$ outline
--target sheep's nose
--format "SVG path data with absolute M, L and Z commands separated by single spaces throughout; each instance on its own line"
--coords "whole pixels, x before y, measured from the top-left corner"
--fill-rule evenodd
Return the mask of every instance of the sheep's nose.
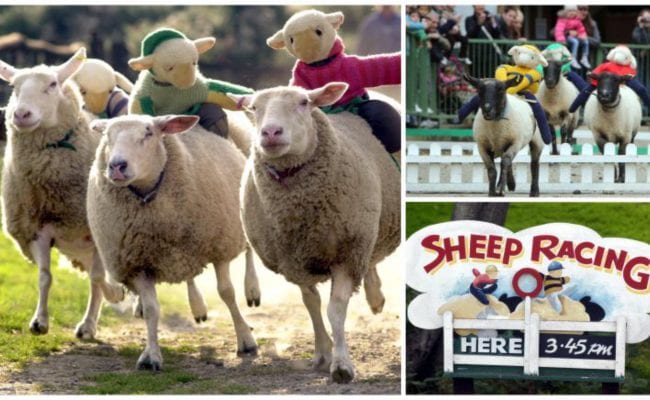
M 279 136 L 283 133 L 283 128 L 275 125 L 268 125 L 263 128 L 261 132 L 263 137 L 272 138 Z
M 22 109 L 17 109 L 14 114 L 14 118 L 18 120 L 24 120 L 30 118 L 32 114 L 31 111 Z
M 123 160 L 114 160 L 109 163 L 109 167 L 111 170 L 115 172 L 124 173 L 124 172 L 128 166 L 128 165 L 127 161 Z

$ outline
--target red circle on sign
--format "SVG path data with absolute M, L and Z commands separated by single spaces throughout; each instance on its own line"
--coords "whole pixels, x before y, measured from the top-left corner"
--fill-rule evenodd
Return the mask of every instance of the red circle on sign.
M 512 285 L 515 292 L 518 296 L 522 298 L 529 297 L 537 297 L 541 291 L 543 287 L 543 275 L 536 270 L 532 268 L 522 268 L 516 272 L 512 279 Z M 529 275 L 533 277 L 536 282 L 536 286 L 532 291 L 528 292 L 523 291 L 519 285 L 519 281 L 524 275 Z

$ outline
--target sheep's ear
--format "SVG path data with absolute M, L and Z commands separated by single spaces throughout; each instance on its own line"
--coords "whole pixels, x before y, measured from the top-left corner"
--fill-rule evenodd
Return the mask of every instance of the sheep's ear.
M 17 69 L 5 62 L 0 60 L 0 79 L 1 79 L 7 82 L 10 82 L 13 77 L 16 73 Z
M 326 14 L 326 20 L 332 25 L 335 30 L 338 30 L 343 23 L 344 21 L 344 15 L 341 11 L 337 11 L 337 12 Z
M 227 97 L 228 97 L 236 103 L 238 111 L 239 110 L 245 110 L 250 111 L 249 107 L 252 103 L 252 100 L 253 96 L 251 95 L 237 95 L 229 93 L 227 93 Z
M 478 88 L 480 81 L 478 78 L 473 77 L 468 74 L 464 74 L 463 77 L 470 85 L 476 88 Z
M 193 41 L 194 44 L 199 54 L 203 54 L 214 46 L 216 42 L 216 38 L 212 37 L 203 37 L 205 38 L 200 38 Z
M 116 79 L 117 85 L 118 86 L 124 90 L 125 92 L 130 93 L 132 92 L 133 86 L 132 82 L 125 76 L 119 72 L 115 71 L 114 74 Z
M 347 90 L 349 85 L 344 82 L 331 82 L 320 88 L 312 90 L 307 92 L 308 97 L 311 103 L 315 106 L 321 107 L 330 105 L 336 103 L 344 94 Z
M 56 68 L 57 78 L 60 84 L 64 82 L 71 76 L 81 68 L 86 59 L 86 49 L 83 47 L 79 48 L 72 57 L 64 63 Z
M 538 59 L 540 63 L 543 67 L 547 67 L 548 66 L 548 62 L 544 56 L 540 53 L 539 55 L 538 53 Z
M 147 56 L 139 57 L 137 58 L 133 58 L 128 61 L 129 66 L 134 70 L 139 71 L 147 70 L 153 67 L 153 57 L 150 55 Z
M 104 133 L 107 127 L 109 120 L 110 119 L 96 119 L 92 121 L 91 120 L 90 127 L 91 129 L 99 133 Z
M 283 30 L 279 30 L 272 36 L 268 38 L 267 38 L 266 42 L 268 46 L 276 50 L 284 49 L 285 45 L 284 34 Z
M 189 115 L 170 115 L 164 116 L 154 117 L 154 123 L 158 128 L 162 134 L 175 134 L 184 132 L 189 130 L 195 126 L 198 122 L 200 118 L 197 116 Z
M 514 56 L 514 55 L 519 53 L 520 50 L 518 46 L 512 46 L 508 51 L 508 55 Z

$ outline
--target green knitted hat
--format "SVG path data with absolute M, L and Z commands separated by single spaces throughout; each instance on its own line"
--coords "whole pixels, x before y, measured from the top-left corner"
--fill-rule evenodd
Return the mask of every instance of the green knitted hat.
M 152 54 L 156 47 L 167 40 L 180 38 L 181 39 L 187 39 L 187 37 L 182 33 L 174 29 L 168 28 L 161 28 L 150 33 L 142 40 L 141 47 L 141 57 L 147 56 Z

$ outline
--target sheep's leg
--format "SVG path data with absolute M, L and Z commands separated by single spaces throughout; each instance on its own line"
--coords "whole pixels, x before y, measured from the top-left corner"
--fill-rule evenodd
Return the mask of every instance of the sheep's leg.
M 159 316 L 159 305 L 156 292 L 155 281 L 141 272 L 132 282 L 132 286 L 138 294 L 142 303 L 143 313 L 147 328 L 147 341 L 145 349 L 138 359 L 136 366 L 137 369 L 149 369 L 153 371 L 158 371 L 162 369 L 162 356 L 158 341 L 157 331 Z
M 558 139 L 556 134 L 555 133 L 555 127 L 551 124 L 549 122 L 549 127 L 551 131 L 553 137 L 552 138 L 552 154 L 555 155 L 559 155 L 558 146 Z M 564 138 L 561 134 L 561 138 L 560 140 L 562 144 L 564 142 Z M 547 115 L 547 121 L 549 118 L 548 113 Z
M 514 190 L 514 178 L 512 170 L 512 161 L 513 155 L 508 151 L 501 155 L 501 167 L 498 185 L 497 186 L 497 196 L 504 196 L 506 185 L 506 179 L 508 182 L 508 187 L 510 190 Z
M 143 319 L 144 317 L 142 300 L 140 296 L 139 295 L 135 295 L 135 302 L 133 306 L 133 316 L 136 318 Z
M 496 178 L 497 174 L 495 165 L 494 160 L 494 153 L 486 150 L 479 146 L 479 153 L 486 167 L 488 177 L 489 185 L 489 196 L 493 197 L 497 195 L 495 187 L 496 185 Z
M 349 300 L 353 292 L 353 284 L 352 280 L 343 267 L 332 268 L 332 282 L 331 295 L 327 313 L 331 325 L 334 344 L 332 362 L 330 369 L 331 378 L 337 383 L 349 383 L 354 377 L 354 368 L 351 360 L 349 356 L 348 347 L 345 338 L 345 328 L 344 328 Z
M 253 355 L 257 354 L 257 345 L 255 339 L 251 333 L 251 329 L 242 316 L 235 300 L 235 292 L 230 278 L 229 269 L 229 263 L 214 264 L 214 267 L 216 272 L 218 291 L 221 298 L 229 309 L 233 322 L 236 333 L 238 345 L 237 355 Z
M 311 319 L 315 337 L 315 351 L 313 361 L 313 368 L 317 370 L 329 371 L 332 357 L 332 342 L 325 328 L 321 312 L 321 301 L 319 293 L 315 286 L 300 286 L 303 302 L 307 309 Z
M 92 265 L 90 271 L 90 277 L 92 281 L 98 284 L 104 297 L 108 301 L 111 303 L 117 303 L 124 300 L 126 292 L 123 286 L 118 284 L 112 283 L 106 280 L 106 274 L 104 266 L 97 251 L 94 251 Z
M 52 240 L 52 236 L 46 230 L 42 230 L 37 233 L 37 239 L 33 241 L 29 245 L 32 256 L 39 268 L 39 298 L 37 308 L 30 324 L 30 332 L 33 334 L 47 334 L 49 327 L 48 302 L 49 290 L 51 286 L 52 278 L 50 268 L 50 247 Z
M 371 265 L 368 270 L 364 278 L 364 289 L 367 302 L 370 306 L 373 313 L 376 314 L 380 313 L 383 309 L 385 302 L 385 298 L 381 290 L 381 280 L 376 269 L 376 265 Z
M 248 246 L 247 244 L 245 253 L 246 261 L 245 278 L 244 282 L 245 286 L 245 294 L 247 301 L 247 305 L 250 307 L 255 306 L 259 306 L 261 301 L 261 292 L 259 286 L 258 278 L 256 274 L 253 257 L 253 252 L 249 244 Z
M 618 167 L 618 175 L 616 181 L 616 182 L 620 183 L 624 183 L 625 181 L 625 163 L 619 163 Z M 619 142 L 618 155 L 625 155 L 626 149 L 628 142 L 626 141 L 621 141 L 623 142 Z
M 531 178 L 530 197 L 539 197 L 539 162 L 543 147 L 533 141 L 530 142 L 531 166 Z
M 192 278 L 186 281 L 188 296 L 190 307 L 196 323 L 207 320 L 207 306 L 200 291 Z

